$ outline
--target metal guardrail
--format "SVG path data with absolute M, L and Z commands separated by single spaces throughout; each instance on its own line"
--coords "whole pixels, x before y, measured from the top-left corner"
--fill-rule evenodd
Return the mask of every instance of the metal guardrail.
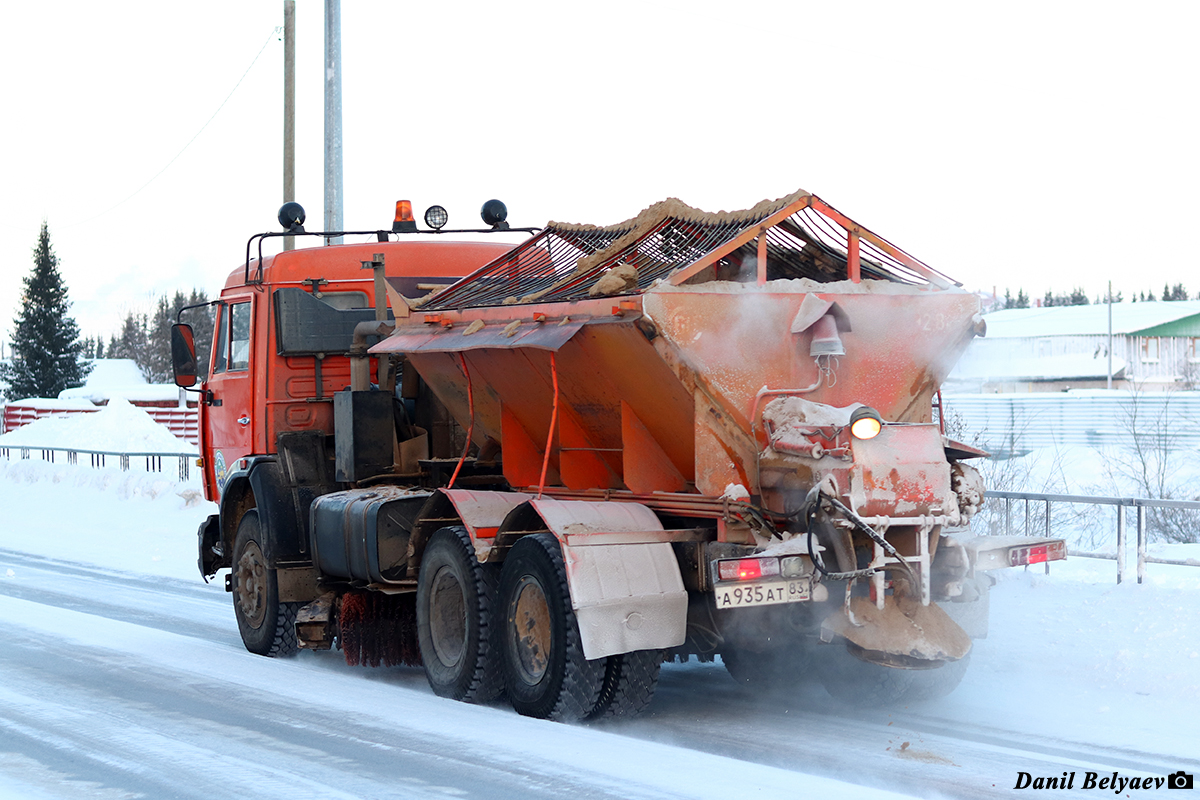
M 117 459 L 119 468 L 123 471 L 129 471 L 132 458 L 145 458 L 146 472 L 162 473 L 163 459 L 178 459 L 178 473 L 180 482 L 189 480 L 191 463 L 199 457 L 199 453 L 116 452 L 54 447 L 20 446 L 0 446 L 0 457 L 12 460 L 11 451 L 19 451 L 19 460 L 30 460 L 32 452 L 40 453 L 43 461 L 56 463 L 55 453 L 64 453 L 68 464 L 78 464 L 79 454 L 89 455 L 91 467 L 103 468 L 107 466 L 107 458 L 112 457 Z
M 1032 493 L 988 490 L 985 497 L 1005 499 L 1005 533 L 1012 535 L 1012 505 L 1014 500 L 1025 502 L 1025 535 L 1030 535 L 1031 519 L 1030 502 L 1045 502 L 1045 536 L 1051 536 L 1051 512 L 1053 503 L 1062 502 L 1074 504 L 1107 505 L 1117 506 L 1117 542 L 1115 555 L 1084 552 L 1069 552 L 1073 556 L 1117 561 L 1117 584 L 1124 580 L 1126 534 L 1125 507 L 1137 508 L 1137 583 L 1143 583 L 1146 563 L 1200 567 L 1200 559 L 1161 559 L 1147 555 L 1146 508 L 1169 508 L 1195 510 L 1200 511 L 1200 501 L 1171 500 L 1144 498 Z

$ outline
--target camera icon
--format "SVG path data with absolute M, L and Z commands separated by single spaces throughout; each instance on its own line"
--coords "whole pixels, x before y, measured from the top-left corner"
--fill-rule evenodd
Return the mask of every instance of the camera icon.
M 1171 789 L 1193 789 L 1194 776 L 1181 770 L 1167 776 L 1167 787 Z

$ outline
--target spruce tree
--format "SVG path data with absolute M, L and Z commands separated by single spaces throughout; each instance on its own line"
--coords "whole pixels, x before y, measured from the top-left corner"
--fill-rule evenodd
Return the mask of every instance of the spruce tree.
M 108 358 L 128 359 L 133 360 L 145 378 L 151 381 L 152 373 L 149 363 L 150 340 L 148 333 L 148 320 L 146 315 L 130 311 L 123 320 L 120 336 L 115 338 L 110 344 L 108 351 Z
M 182 315 L 182 321 L 192 324 L 194 331 L 197 354 L 197 362 L 205 372 L 208 366 L 215 322 L 215 307 L 211 305 L 194 308 Z M 209 302 L 206 293 L 193 289 L 184 306 L 198 306 Z
M 158 298 L 155 311 L 148 325 L 149 338 L 144 370 L 147 380 L 151 383 L 171 383 L 173 378 L 170 343 L 171 339 L 171 328 L 175 314 L 168 299 L 165 295 Z M 177 298 L 182 298 L 181 294 L 177 292 Z
M 35 397 L 56 397 L 62 390 L 82 385 L 92 366 L 81 357 L 82 345 L 78 325 L 68 314 L 71 305 L 67 295 L 67 288 L 58 269 L 58 259 L 52 249 L 47 222 L 43 221 L 37 244 L 33 251 L 35 267 L 23 281 L 22 307 L 14 321 L 11 364 L 0 365 L 0 378 L 9 384 L 5 395 L 11 400 Z

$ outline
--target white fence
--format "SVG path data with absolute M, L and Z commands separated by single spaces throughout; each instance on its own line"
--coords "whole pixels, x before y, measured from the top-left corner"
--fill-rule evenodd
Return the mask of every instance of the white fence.
M 130 471 L 132 463 L 145 464 L 145 472 L 163 473 L 164 458 L 168 464 L 176 462 L 178 466 L 178 477 L 180 481 L 190 480 L 190 466 L 199 457 L 197 453 L 172 453 L 100 451 L 69 448 L 26 446 L 0 446 L 0 457 L 10 460 L 30 460 L 35 453 L 44 461 L 55 464 L 61 456 L 62 463 L 79 464 L 79 454 L 87 455 L 91 467 L 102 468 L 108 466 L 108 462 L 111 458 L 122 471 Z
M 1097 447 L 1127 445 L 1134 435 L 1157 446 L 1200 448 L 1200 392 L 1146 392 L 1086 390 L 1054 393 L 997 394 L 959 394 L 943 396 L 948 434 L 967 443 L 979 442 L 980 446 L 996 454 L 1022 453 L 1034 448 L 1073 445 Z

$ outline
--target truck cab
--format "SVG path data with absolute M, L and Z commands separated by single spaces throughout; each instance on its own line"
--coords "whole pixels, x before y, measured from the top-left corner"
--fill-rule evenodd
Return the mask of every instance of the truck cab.
M 207 499 L 220 503 L 227 484 L 243 459 L 277 454 L 279 434 L 305 432 L 334 435 L 333 396 L 350 385 L 350 349 L 356 324 L 374 319 L 376 299 L 372 270 L 362 266 L 380 260 L 384 263 L 386 285 L 399 296 L 416 298 L 455 281 L 511 249 L 507 244 L 412 240 L 341 245 L 285 251 L 231 271 L 217 303 L 214 342 L 200 404 L 201 443 Z M 377 380 L 377 367 L 371 366 L 372 382 Z

